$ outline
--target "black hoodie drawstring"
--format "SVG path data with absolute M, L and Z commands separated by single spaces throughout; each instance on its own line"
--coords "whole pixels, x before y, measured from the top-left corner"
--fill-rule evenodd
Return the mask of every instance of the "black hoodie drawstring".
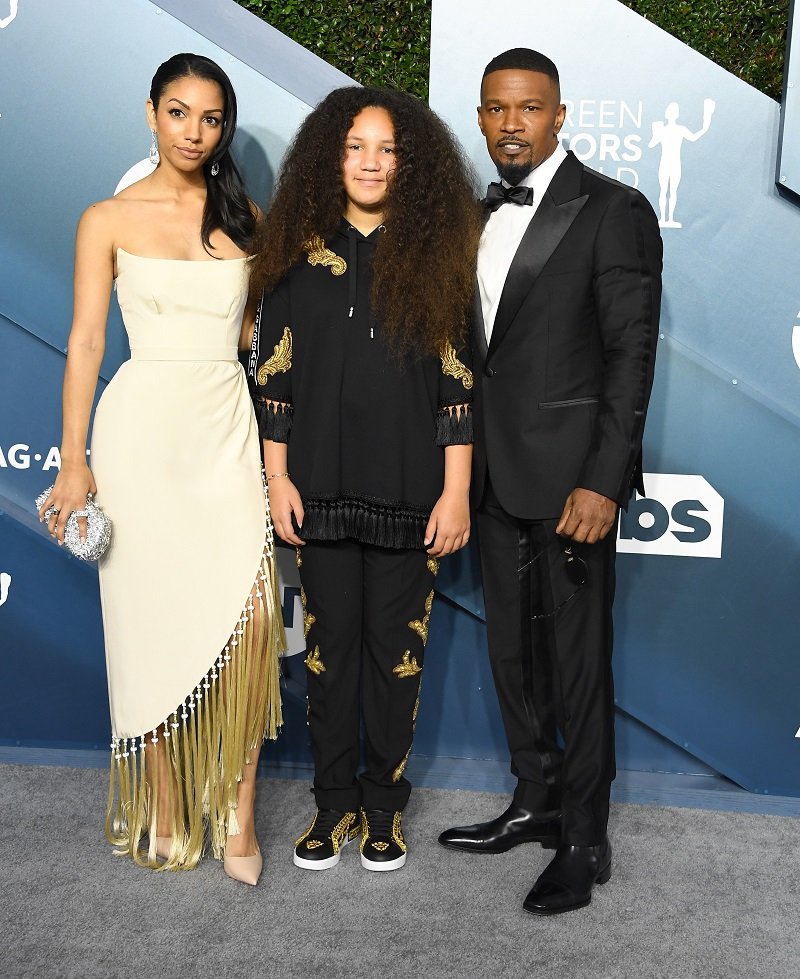
M 357 233 L 353 226 L 349 224 L 348 229 L 348 300 L 349 306 L 348 319 L 353 317 L 357 296 L 358 260 L 358 246 Z M 374 328 L 377 322 L 371 310 L 368 317 L 370 339 L 374 339 Z

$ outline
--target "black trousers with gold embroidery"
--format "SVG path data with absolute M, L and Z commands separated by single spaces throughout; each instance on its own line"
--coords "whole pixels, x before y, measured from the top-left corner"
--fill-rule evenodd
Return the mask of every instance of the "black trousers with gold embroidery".
M 330 542 L 308 542 L 300 551 L 300 575 L 303 592 L 307 648 L 309 723 L 315 763 L 314 793 L 318 807 L 345 811 L 365 809 L 403 810 L 412 789 L 403 772 L 412 744 L 419 699 L 420 682 L 437 562 L 423 551 L 382 548 L 349 540 Z M 360 726 L 363 720 L 366 745 L 366 769 L 359 775 Z

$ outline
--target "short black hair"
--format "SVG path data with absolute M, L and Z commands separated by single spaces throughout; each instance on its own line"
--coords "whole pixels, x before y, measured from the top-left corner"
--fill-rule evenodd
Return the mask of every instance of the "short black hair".
M 560 82 L 558 70 L 554 62 L 542 53 L 526 48 L 515 48 L 506 51 L 493 58 L 485 67 L 482 78 L 493 72 L 506 69 L 525 70 L 543 73 L 551 79 L 560 93 Z

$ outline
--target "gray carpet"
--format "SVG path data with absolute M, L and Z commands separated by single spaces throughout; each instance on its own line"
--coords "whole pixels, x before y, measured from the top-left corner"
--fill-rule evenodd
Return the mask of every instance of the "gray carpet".
M 330 872 L 310 873 L 291 866 L 291 848 L 313 809 L 306 783 L 268 779 L 259 783 L 258 827 L 267 865 L 259 887 L 253 889 L 229 880 L 212 859 L 189 873 L 154 874 L 112 855 L 99 828 L 105 803 L 106 777 L 98 770 L 0 765 L 0 975 L 5 979 L 152 979 L 207 977 L 393 979 L 446 977 L 496 979 L 799 979 L 800 970 L 800 819 L 626 805 L 613 808 L 611 831 L 615 852 L 614 874 L 586 909 L 556 918 L 540 919 L 521 912 L 521 901 L 548 858 L 538 846 L 526 846 L 501 856 L 475 857 L 447 852 L 434 843 L 438 832 L 448 825 L 498 813 L 506 799 L 497 795 L 426 789 L 415 791 L 404 823 L 411 856 L 404 870 L 378 875 L 361 869 L 355 844 L 344 851 L 341 864 Z

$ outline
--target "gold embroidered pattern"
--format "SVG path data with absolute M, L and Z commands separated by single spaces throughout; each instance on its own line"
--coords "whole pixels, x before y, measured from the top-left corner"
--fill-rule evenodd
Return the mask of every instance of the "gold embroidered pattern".
M 392 780 L 395 784 L 399 781 L 403 774 L 411 751 L 411 746 L 406 753 L 406 754 L 401 762 L 394 771 L 392 775 Z
M 399 781 L 402 776 L 409 758 L 413 745 L 413 740 L 412 744 L 407 751 L 404 757 L 392 774 L 392 781 L 395 783 Z M 421 684 L 420 685 L 412 715 L 412 739 L 415 732 L 415 726 L 420 702 Z
M 410 650 L 406 650 L 403 655 L 401 663 L 393 668 L 393 673 L 400 678 L 404 678 L 411 677 L 421 672 L 421 668 L 417 662 L 416 657 L 411 657 Z
M 302 566 L 303 561 L 300 547 L 296 547 L 296 554 L 295 558 L 297 567 L 299 570 Z
M 392 828 L 392 838 L 404 854 L 407 850 L 404 839 L 401 826 L 402 813 L 397 810 L 394 814 Z M 361 811 L 363 835 L 360 846 L 360 852 L 363 853 L 370 833 L 366 812 L 362 809 Z M 384 841 L 370 841 L 370 846 L 382 851 L 388 848 L 389 844 Z
M 269 377 L 290 370 L 292 363 L 292 336 L 290 328 L 286 326 L 281 339 L 275 346 L 272 356 L 259 367 L 256 378 L 258 385 L 264 387 L 267 383 Z
M 307 597 L 303 588 L 301 587 L 300 595 L 303 612 L 304 633 L 304 637 L 306 639 L 312 626 L 316 621 L 316 617 L 307 611 Z
M 435 577 L 438 573 L 440 565 L 439 560 L 434 557 L 429 557 L 427 561 L 427 568 L 430 573 Z
M 318 235 L 313 235 L 304 246 L 308 256 L 308 263 L 313 266 L 320 265 L 329 267 L 332 274 L 336 276 L 342 275 L 347 270 L 347 265 L 346 261 L 331 250 L 325 247 L 323 239 Z
M 307 656 L 304 662 L 309 670 L 316 675 L 318 675 L 326 671 L 326 667 L 320 657 L 320 650 L 318 644 Z
M 458 359 L 456 352 L 449 340 L 447 342 L 441 354 L 442 372 L 461 382 L 466 390 L 472 389 L 474 381 L 472 372 Z
M 347 812 L 339 823 L 332 829 L 331 838 L 334 854 L 339 852 L 344 836 L 349 833 L 351 839 L 360 826 L 356 812 Z M 317 812 L 309 828 L 296 842 L 296 847 L 307 840 L 315 828 L 319 813 Z M 322 840 L 310 839 L 306 845 L 310 849 L 314 849 L 325 844 Z
M 396 842 L 403 852 L 406 852 L 406 846 L 403 835 L 401 825 L 401 812 L 396 811 L 394 815 L 393 824 L 393 830 L 392 835 L 395 842 Z
M 413 620 L 408 622 L 408 626 L 420 636 L 424 647 L 427 643 L 429 622 L 434 594 L 433 589 L 429 594 L 425 602 L 425 614 L 422 620 Z

